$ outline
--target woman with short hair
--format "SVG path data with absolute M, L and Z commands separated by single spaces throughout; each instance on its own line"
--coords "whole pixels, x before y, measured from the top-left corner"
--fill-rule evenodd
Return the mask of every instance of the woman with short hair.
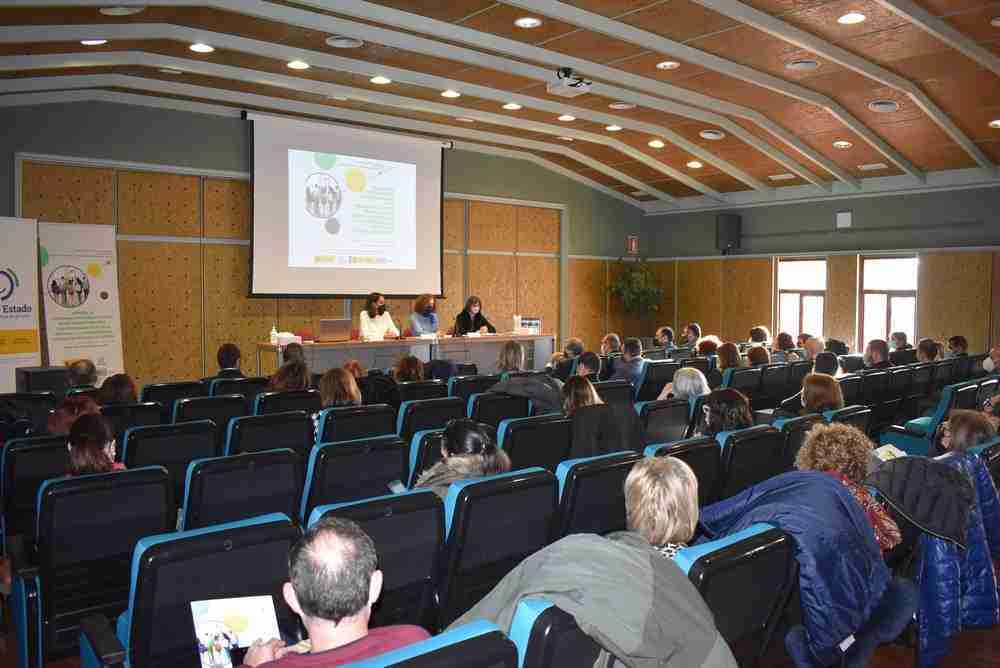
M 698 481 L 690 467 L 679 459 L 672 457 L 648 457 L 635 463 L 627 476 L 624 487 L 627 529 L 641 535 L 666 558 L 671 558 L 693 538 L 699 519 L 698 492 Z
M 106 473 L 125 469 L 124 465 L 115 462 L 116 452 L 116 444 L 112 430 L 106 419 L 98 414 L 86 414 L 79 417 L 73 424 L 70 430 L 68 439 L 69 457 L 68 475 L 73 476 Z
M 748 362 L 750 366 L 756 366 L 765 365 L 770 363 L 770 355 L 767 349 L 761 346 L 753 346 L 748 349 L 747 354 Z
M 722 345 L 722 341 L 715 335 L 707 335 L 699 339 L 695 347 L 698 356 L 707 356 L 717 354 L 718 348 Z
M 134 382 L 128 374 L 121 373 L 109 376 L 104 380 L 98 393 L 98 401 L 101 405 L 120 404 L 128 404 L 137 402 L 137 390 Z
M 673 380 L 666 385 L 656 400 L 665 400 L 669 398 L 687 399 L 692 407 L 699 397 L 706 395 L 711 392 L 707 378 L 699 369 L 692 367 L 683 367 L 675 372 Z
M 749 401 L 745 395 L 739 391 L 731 388 L 713 390 L 706 398 L 703 404 L 703 412 L 704 416 L 700 435 L 713 437 L 722 432 L 733 431 L 753 427 L 753 421 Z

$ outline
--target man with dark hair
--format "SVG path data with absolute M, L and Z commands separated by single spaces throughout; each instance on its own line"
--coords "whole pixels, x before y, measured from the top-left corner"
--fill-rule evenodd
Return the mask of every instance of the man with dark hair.
M 567 359 L 572 359 L 577 357 L 584 352 L 584 345 L 581 339 L 573 337 L 567 340 L 564 346 L 564 354 Z
M 286 364 L 291 361 L 300 361 L 305 362 L 304 348 L 301 344 L 294 342 L 287 344 L 284 348 L 282 358 L 282 363 Z
M 238 346 L 233 343 L 224 343 L 219 348 L 217 352 L 217 359 L 219 370 L 217 377 L 222 378 L 238 378 L 244 376 L 240 369 L 241 352 Z
M 846 343 L 840 340 L 832 338 L 826 339 L 825 350 L 833 353 L 838 356 L 846 355 L 850 352 Z
M 672 349 L 674 344 L 674 332 L 671 326 L 661 326 L 655 331 L 654 342 L 658 347 L 662 347 L 668 349 Z
M 948 352 L 947 357 L 952 358 L 968 356 L 968 342 L 965 336 L 957 335 L 949 338 L 948 341 Z
M 623 347 L 623 357 L 615 363 L 615 370 L 610 380 L 627 380 L 632 384 L 633 388 L 637 387 L 644 367 L 645 361 L 642 357 L 642 346 L 641 341 L 637 338 L 632 337 L 625 340 Z
M 908 342 L 908 338 L 906 332 L 898 331 L 890 334 L 891 348 L 894 350 L 905 350 L 910 349 L 913 347 Z
M 940 346 L 937 342 L 930 338 L 923 338 L 919 340 L 917 347 L 917 358 L 919 362 L 931 362 L 937 360 L 939 353 Z
M 311 526 L 289 552 L 289 581 L 283 585 L 283 595 L 290 608 L 300 616 L 309 636 L 309 652 L 300 654 L 285 646 L 280 640 L 256 641 L 247 652 L 243 667 L 267 666 L 273 668 L 314 668 L 346 664 L 393 650 L 426 639 L 430 635 L 421 627 L 406 625 L 387 626 L 369 630 L 368 626 L 372 607 L 381 593 L 383 574 L 377 568 L 377 554 L 372 539 L 353 521 L 339 518 L 326 518 Z
M 578 359 L 576 375 L 587 377 L 588 376 L 600 374 L 601 368 L 601 361 L 597 354 L 592 351 L 588 351 L 581 354 Z
M 873 369 L 882 369 L 890 367 L 891 363 L 889 359 L 889 351 L 887 341 L 880 339 L 872 339 L 868 344 L 864 356 L 865 364 L 866 368 Z
M 616 333 L 612 332 L 605 335 L 601 341 L 601 353 L 604 355 L 620 354 L 622 345 L 620 336 Z
M 77 359 L 68 366 L 67 371 L 68 386 L 71 388 L 76 387 L 92 387 L 96 385 L 97 377 L 97 371 L 94 364 L 90 359 Z

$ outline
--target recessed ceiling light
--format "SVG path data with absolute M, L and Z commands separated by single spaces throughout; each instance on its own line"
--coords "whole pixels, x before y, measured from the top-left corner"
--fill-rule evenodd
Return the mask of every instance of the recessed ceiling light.
M 297 70 L 305 70 L 310 68 L 309 64 L 304 61 L 300 60 L 293 60 L 288 63 L 287 66 L 292 69 Z
M 628 110 L 636 108 L 636 104 L 624 102 L 614 102 L 609 104 L 609 108 L 615 110 Z
M 515 20 L 514 23 L 517 27 L 525 29 L 531 29 L 536 28 L 542 25 L 542 20 L 539 18 L 531 16 L 521 17 Z
M 899 110 L 899 105 L 896 101 L 890 100 L 874 100 L 868 104 L 868 108 L 872 111 L 878 113 L 891 113 Z
M 566 142 L 573 142 L 574 138 L 567 136 L 559 136 L 558 139 L 559 139 Z
M 456 117 L 455 120 L 459 122 L 466 123 L 474 123 L 475 121 L 476 120 L 470 118 L 464 117 Z
M 820 65 L 818 61 L 811 59 L 797 59 L 787 62 L 785 65 L 786 69 L 797 71 L 809 71 L 817 69 Z
M 172 68 L 159 68 L 160 73 L 175 75 L 179 75 L 183 74 L 183 71 L 178 69 Z
M 370 83 L 378 85 L 387 85 L 392 83 L 392 80 L 387 77 L 380 75 L 376 75 L 370 79 Z
M 145 7 L 132 7 L 112 6 L 112 7 L 99 8 L 99 13 L 106 16 L 115 16 L 117 17 L 133 15 L 143 11 Z
M 573 116 L 568 114 L 564 114 L 559 116 L 557 120 L 561 121 L 562 122 L 571 122 L 576 120 L 577 119 Z
M 844 140 L 833 141 L 833 147 L 843 150 L 849 149 L 853 146 L 852 142 Z
M 609 125 L 605 127 L 605 131 L 614 132 L 621 131 L 623 127 L 616 125 Z
M 641 197 L 646 195 L 646 191 L 637 190 L 636 191 L 632 191 L 630 194 L 634 197 Z
M 674 70 L 680 68 L 680 63 L 675 61 L 664 61 L 657 63 L 656 68 L 662 70 Z
M 345 95 L 335 94 L 330 96 L 330 99 L 332 99 L 336 101 L 340 101 L 342 102 L 347 101 L 351 98 Z
M 1000 129 L 1000 119 L 996 120 L 994 120 L 990 121 L 989 126 L 990 127 L 996 129 Z
M 843 25 L 849 25 L 858 24 L 864 22 L 867 17 L 862 13 L 856 11 L 852 11 L 841 16 L 836 20 Z
M 884 169 L 888 169 L 888 165 L 884 163 L 872 163 L 866 164 L 858 165 L 858 169 L 862 171 L 875 171 Z
M 791 173 L 783 173 L 781 174 L 771 175 L 767 177 L 773 181 L 779 181 L 794 180 L 796 177 L 796 175 Z
M 693 160 L 686 163 L 688 168 L 695 169 L 700 169 L 704 166 L 702 162 L 695 160 Z
M 707 130 L 702 130 L 699 134 L 700 137 L 707 140 L 716 141 L 720 141 L 726 137 L 725 133 L 719 130 L 711 129 L 705 129 Z
M 441 92 L 441 96 L 447 98 L 457 98 L 461 96 L 461 93 L 452 89 L 448 89 Z
M 519 103 L 510 102 L 503 105 L 503 109 L 513 111 L 521 110 L 523 107 Z
M 335 35 L 327 38 L 325 42 L 327 45 L 334 48 L 343 49 L 359 48 L 364 46 L 364 42 L 360 39 L 349 37 Z
M 190 50 L 197 53 L 201 53 L 205 54 L 214 52 L 215 48 L 207 44 L 201 43 L 196 43 L 189 46 Z
M 1000 28 L 1000 17 L 994 17 L 990 22 L 993 27 L 997 27 Z
M 658 139 L 654 139 L 648 142 L 648 146 L 655 149 L 660 149 L 664 148 L 665 144 L 662 140 Z
M 86 46 L 98 46 L 102 45 L 107 44 L 108 40 L 104 39 L 85 39 L 80 41 L 80 44 Z

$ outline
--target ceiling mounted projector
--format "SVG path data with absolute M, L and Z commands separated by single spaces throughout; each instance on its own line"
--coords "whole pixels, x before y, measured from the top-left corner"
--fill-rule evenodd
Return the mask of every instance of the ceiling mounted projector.
M 559 68 L 556 72 L 556 79 L 548 83 L 546 87 L 547 92 L 552 95 L 568 98 L 574 98 L 585 94 L 589 92 L 592 82 L 585 79 L 575 74 L 572 68 Z

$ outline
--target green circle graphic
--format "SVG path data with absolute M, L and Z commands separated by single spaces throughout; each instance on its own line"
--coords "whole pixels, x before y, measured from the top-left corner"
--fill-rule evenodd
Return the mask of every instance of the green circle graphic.
M 326 170 L 332 169 L 336 163 L 337 157 L 335 154 L 323 153 L 314 153 L 314 161 L 318 168 Z
M 49 255 L 48 251 L 46 247 L 40 245 L 39 248 L 40 260 L 41 266 L 46 266 L 49 262 Z

